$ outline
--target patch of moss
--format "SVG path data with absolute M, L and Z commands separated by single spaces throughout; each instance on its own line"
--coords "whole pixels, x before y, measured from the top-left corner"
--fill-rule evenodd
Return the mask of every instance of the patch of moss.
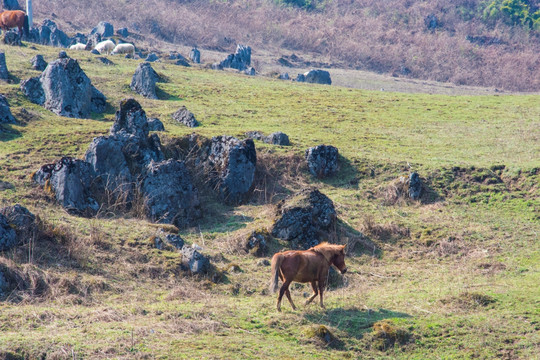
M 306 337 L 316 344 L 322 347 L 329 347 L 335 349 L 340 349 L 344 346 L 343 342 L 336 337 L 326 326 L 322 325 L 318 325 L 307 328 L 304 333 Z

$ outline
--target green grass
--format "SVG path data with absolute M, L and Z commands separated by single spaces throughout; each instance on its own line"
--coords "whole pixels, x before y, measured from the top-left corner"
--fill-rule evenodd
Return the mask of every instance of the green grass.
M 55 292 L 42 298 L 27 296 L 21 302 L 0 302 L 0 350 L 35 358 L 47 353 L 47 358 L 204 358 L 233 359 L 260 358 L 396 358 L 419 359 L 507 358 L 534 359 L 539 349 L 540 250 L 539 239 L 540 96 L 448 96 L 373 92 L 295 83 L 161 63 L 152 65 L 168 81 L 158 84 L 161 100 L 147 100 L 129 91 L 129 81 L 138 62 L 111 56 L 116 65 L 107 67 L 85 52 L 67 52 L 80 63 L 95 86 L 107 96 L 111 108 L 104 114 L 96 114 L 90 119 L 61 118 L 23 98 L 17 84 L 0 84 L 0 93 L 7 94 L 14 116 L 24 121 L 22 107 L 32 114 L 22 125 L 5 126 L 6 132 L 0 132 L 0 180 L 12 183 L 16 188 L 0 192 L 0 205 L 23 204 L 54 227 L 57 238 L 35 244 L 30 257 L 26 250 L 5 252 L 2 256 L 46 273 Z M 349 270 L 343 287 L 325 293 L 326 311 L 316 305 L 302 306 L 309 287 L 292 286 L 292 296 L 300 310 L 293 311 L 285 300 L 282 314 L 275 310 L 275 295 L 267 296 L 270 268 L 258 265 L 258 259 L 238 251 L 237 242 L 253 230 L 272 226 L 274 205 L 252 203 L 237 207 L 218 206 L 213 195 L 203 195 L 204 218 L 198 227 L 180 232 L 185 241 L 203 246 L 220 271 L 236 263 L 242 271 L 227 270 L 223 283 L 189 278 L 178 269 L 179 253 L 150 248 L 148 239 L 157 234 L 158 227 L 129 215 L 88 219 L 69 216 L 31 183 L 28 176 L 42 165 L 66 155 L 82 157 L 93 137 L 107 134 L 120 99 L 130 96 L 140 101 L 148 116 L 161 118 L 170 138 L 196 132 L 204 136 L 227 135 L 241 136 L 248 130 L 282 131 L 290 135 L 291 148 L 273 147 L 256 141 L 257 152 L 276 169 L 292 169 L 307 147 L 323 143 L 337 146 L 342 157 L 340 173 L 332 179 L 317 181 L 300 162 L 298 176 L 276 175 L 287 193 L 314 185 L 333 200 L 342 221 L 353 229 L 365 231 L 368 217 L 391 235 L 367 234 L 380 250 L 375 256 L 356 250 L 346 259 Z M 418 171 L 430 188 L 429 202 L 384 202 L 384 195 L 395 178 L 407 175 L 411 168 Z M 40 46 L 16 48 L 3 46 L 11 76 L 22 80 L 39 73 L 30 70 L 29 59 L 39 52 L 50 62 L 59 50 Z M 372 324 L 383 319 L 411 334 L 409 342 L 378 351 Z M 305 334 L 314 325 L 325 325 L 344 345 L 340 349 L 327 348 Z M 203 126 L 192 130 L 174 123 L 170 115 L 183 104 L 193 113 Z M 470 293 L 495 299 L 485 306 L 466 303 Z M 287 248 L 287 243 L 273 240 L 271 249 Z

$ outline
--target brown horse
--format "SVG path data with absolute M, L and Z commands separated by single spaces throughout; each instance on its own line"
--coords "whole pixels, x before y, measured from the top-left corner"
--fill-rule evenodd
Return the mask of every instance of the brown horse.
M 288 251 L 277 253 L 272 257 L 272 280 L 270 286 L 270 292 L 276 292 L 278 287 L 278 278 L 282 280 L 283 284 L 280 290 L 277 302 L 277 310 L 281 312 L 281 300 L 285 293 L 293 309 L 296 309 L 291 297 L 288 287 L 292 281 L 302 282 L 303 283 L 310 282 L 314 293 L 307 301 L 306 305 L 312 302 L 317 295 L 320 295 L 320 306 L 325 309 L 323 302 L 323 291 L 326 285 L 329 269 L 331 265 L 336 266 L 343 275 L 347 270 L 344 260 L 345 254 L 344 250 L 345 246 L 341 245 L 329 244 L 325 242 L 304 251 Z
M 24 11 L 18 10 L 14 10 L 12 11 L 4 11 L 0 13 L 0 28 L 6 31 L 12 28 L 17 27 L 19 30 L 19 36 L 22 37 L 23 31 L 24 28 L 24 34 L 27 35 L 29 34 L 29 28 L 28 17 Z

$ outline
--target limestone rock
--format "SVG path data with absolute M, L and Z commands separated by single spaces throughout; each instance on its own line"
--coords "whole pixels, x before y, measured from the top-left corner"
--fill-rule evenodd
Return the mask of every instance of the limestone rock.
M 96 27 L 92 29 L 91 34 L 98 34 L 103 38 L 110 37 L 114 35 L 114 29 L 113 25 L 107 22 L 103 21 L 100 21 Z
M 165 129 L 163 123 L 157 118 L 152 118 L 148 119 L 148 126 L 150 131 L 165 131 Z
M 25 240 L 25 238 L 29 238 L 37 229 L 36 220 L 36 216 L 27 209 L 19 204 L 14 204 L 16 205 L 5 207 L 0 209 L 0 213 L 5 217 L 10 225 L 15 231 L 18 239 L 21 240 Z
M 178 228 L 183 228 L 195 224 L 195 221 L 201 217 L 201 212 L 199 199 L 197 190 L 193 185 L 191 178 L 183 162 L 172 160 L 149 164 L 143 181 L 141 187 L 141 192 L 144 198 L 145 211 L 149 219 L 155 222 L 175 224 Z
M 16 124 L 17 122 L 13 115 L 12 115 L 9 104 L 6 97 L 5 96 L 0 94 L 0 124 Z
M 305 75 L 304 76 L 304 81 L 308 83 L 312 83 L 323 84 L 331 85 L 332 82 L 330 76 L 329 72 L 324 70 L 313 70 L 313 69 L 303 74 Z
M 305 153 L 306 159 L 310 173 L 314 176 L 318 178 L 325 178 L 333 175 L 337 173 L 338 169 L 338 149 L 332 146 L 323 145 L 320 145 L 307 149 Z
M 43 55 L 38 54 L 31 59 L 32 68 L 35 70 L 42 71 L 46 68 L 48 64 L 47 63 L 44 59 Z
M 409 186 L 408 191 L 409 197 L 414 200 L 416 200 L 420 199 L 422 191 L 422 182 L 417 172 L 413 172 L 409 175 L 408 182 Z
M 44 187 L 54 195 L 57 202 L 69 212 L 77 215 L 88 216 L 94 216 L 100 207 L 93 196 L 93 187 L 97 185 L 94 181 L 96 180 L 96 174 L 91 165 L 85 161 L 68 157 L 64 157 L 56 163 L 42 166 L 38 172 L 33 176 L 37 183 L 44 183 Z
M 4 251 L 9 249 L 15 246 L 17 242 L 16 232 L 10 225 L 8 221 L 4 215 L 0 214 L 0 251 Z
M 182 249 L 182 268 L 192 274 L 206 274 L 210 271 L 211 267 L 209 258 L 205 256 L 199 252 L 198 247 L 193 245 L 192 247 L 184 246 Z
M 337 219 L 337 215 L 332 201 L 326 196 L 317 190 L 310 189 L 306 189 L 277 204 L 277 213 L 278 217 L 272 229 L 272 235 L 278 238 L 291 241 L 293 247 L 307 249 L 329 238 L 335 230 Z
M 0 80 L 2 80 L 6 81 L 9 79 L 9 75 L 8 70 L 6 63 L 5 54 L 4 52 L 0 52 Z
M 23 93 L 31 102 L 36 104 L 43 105 L 45 101 L 45 94 L 41 85 L 40 77 L 34 77 L 22 81 L 20 87 L 20 88 Z
M 198 64 L 200 63 L 200 52 L 197 48 L 193 48 L 190 52 L 190 53 L 189 57 L 192 62 Z
M 288 146 L 290 145 L 289 137 L 284 133 L 282 132 L 274 132 L 264 138 L 264 142 L 267 143 L 275 145 Z
M 139 64 L 133 76 L 130 86 L 132 90 L 145 97 L 152 99 L 157 99 L 156 90 L 156 83 L 160 78 L 152 67 L 149 62 L 144 62 Z
M 194 114 L 189 111 L 185 106 L 183 106 L 175 112 L 172 116 L 174 120 L 185 125 L 189 127 L 196 127 L 200 125 L 198 121 L 195 118 Z

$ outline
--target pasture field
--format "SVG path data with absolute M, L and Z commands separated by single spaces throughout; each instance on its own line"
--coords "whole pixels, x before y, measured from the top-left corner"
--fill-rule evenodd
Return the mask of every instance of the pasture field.
M 15 187 L 0 192 L 0 207 L 20 203 L 39 216 L 47 228 L 48 239 L 29 239 L 22 247 L 0 254 L 0 262 L 32 276 L 36 285 L 0 303 L 0 358 L 93 359 L 268 359 L 357 359 L 537 359 L 540 352 L 540 95 L 456 96 L 382 92 L 295 83 L 196 67 L 184 68 L 164 62 L 151 65 L 165 81 L 158 83 L 158 100 L 145 99 L 129 90 L 129 81 L 139 61 L 110 56 L 115 65 L 107 66 L 87 52 L 68 51 L 108 100 L 108 111 L 88 119 L 66 119 L 30 102 L 20 93 L 18 81 L 39 74 L 31 69 L 29 59 L 40 52 L 48 62 L 55 59 L 59 49 L 27 44 L 21 48 L 0 46 L 5 53 L 12 83 L 0 83 L 0 92 L 8 97 L 12 112 L 22 124 L 5 126 L 0 135 L 0 180 Z M 161 226 L 129 214 L 105 213 L 90 219 L 68 215 L 28 178 L 40 166 L 64 156 L 82 157 L 93 137 L 107 134 L 121 99 L 134 96 L 149 116 L 161 118 L 167 131 L 159 134 L 163 142 L 195 132 L 208 137 L 225 134 L 240 137 L 247 131 L 284 132 L 291 138 L 291 147 L 276 147 L 257 141 L 258 181 L 251 202 L 235 207 L 221 205 L 210 191 L 200 190 L 205 214 L 199 226 L 179 232 L 188 244 L 200 244 L 220 271 L 220 279 L 187 277 L 179 268 L 180 253 L 153 248 L 151 240 Z M 275 295 L 267 292 L 271 269 L 259 259 L 243 252 L 238 244 L 253 230 L 273 226 L 275 202 L 304 187 L 317 187 L 334 201 L 340 220 L 339 242 L 348 244 L 348 273 L 325 293 L 326 311 L 314 304 L 304 308 L 303 301 L 311 291 L 307 285 L 293 285 L 290 290 L 299 310 L 293 311 L 284 299 L 282 314 L 275 310 Z M 341 154 L 339 174 L 322 182 L 310 176 L 302 157 L 306 148 L 323 143 L 336 146 Z M 393 183 L 413 170 L 418 172 L 426 185 L 426 194 L 417 202 L 396 197 Z M 170 115 L 184 104 L 203 125 L 193 130 L 174 123 Z M 271 240 L 272 252 L 288 248 L 286 241 Z M 336 338 L 330 344 L 316 335 L 327 330 Z

